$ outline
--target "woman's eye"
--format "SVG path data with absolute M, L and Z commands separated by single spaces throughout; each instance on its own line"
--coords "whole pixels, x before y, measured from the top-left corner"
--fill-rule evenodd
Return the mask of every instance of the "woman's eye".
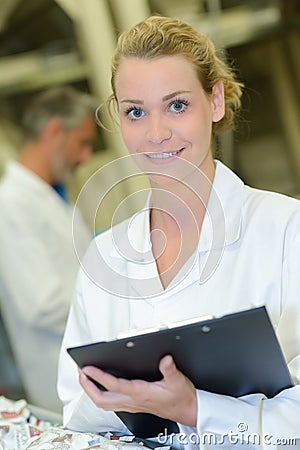
M 134 108 L 131 108 L 127 111 L 126 112 L 127 116 L 134 120 L 141 118 L 144 114 L 144 112 L 141 108 L 137 108 L 133 107 Z
M 187 105 L 187 102 L 182 100 L 174 100 L 170 105 L 170 110 L 179 113 L 177 112 L 182 112 L 186 109 Z

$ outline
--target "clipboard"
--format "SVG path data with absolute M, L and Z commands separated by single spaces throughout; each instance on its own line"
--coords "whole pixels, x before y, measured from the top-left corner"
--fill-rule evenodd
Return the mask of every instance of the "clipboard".
M 293 383 L 282 351 L 265 307 L 263 306 L 211 319 L 203 320 L 179 326 L 127 337 L 111 341 L 99 342 L 66 349 L 70 355 L 81 368 L 87 365 L 99 367 L 115 376 L 130 379 L 143 379 L 147 381 L 157 381 L 162 378 L 158 368 L 159 360 L 168 353 L 172 355 L 178 368 L 193 382 L 196 388 L 215 393 L 238 397 L 253 393 L 263 393 L 270 399 L 284 389 L 292 387 Z M 177 424 L 150 414 L 118 412 L 117 414 L 135 436 L 146 438 L 156 436 L 161 432 L 178 432 Z

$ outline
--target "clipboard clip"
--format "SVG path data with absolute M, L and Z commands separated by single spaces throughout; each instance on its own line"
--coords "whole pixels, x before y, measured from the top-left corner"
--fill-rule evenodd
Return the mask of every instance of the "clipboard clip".
M 156 327 L 150 327 L 142 329 L 134 329 L 128 330 L 121 332 L 117 335 L 117 339 L 120 339 L 133 337 L 160 331 L 179 327 L 213 319 L 215 317 L 212 315 L 204 315 L 202 316 L 198 316 L 193 318 L 185 319 L 179 321 L 166 323 Z

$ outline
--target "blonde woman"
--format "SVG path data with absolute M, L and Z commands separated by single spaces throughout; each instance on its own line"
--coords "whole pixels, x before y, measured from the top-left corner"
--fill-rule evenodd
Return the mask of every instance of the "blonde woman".
M 236 448 L 229 434 L 239 432 L 238 424 L 244 423 L 248 434 L 258 437 L 253 447 L 261 448 L 267 435 L 274 442 L 283 439 L 299 437 L 300 390 L 298 385 L 300 376 L 300 282 L 299 271 L 300 249 L 300 210 L 298 201 L 278 194 L 260 191 L 246 186 L 234 173 L 213 157 L 213 142 L 216 135 L 232 126 L 235 113 L 239 109 L 242 85 L 236 81 L 232 70 L 218 57 L 211 41 L 180 20 L 153 15 L 121 35 L 112 62 L 112 93 L 110 104 L 116 110 L 125 144 L 139 167 L 149 176 L 151 191 L 148 203 L 143 211 L 99 236 L 90 247 L 79 275 L 77 288 L 66 331 L 60 358 L 59 392 L 64 405 L 64 425 L 77 430 L 130 432 L 116 413 L 149 413 L 177 423 L 179 431 L 186 435 L 211 433 L 223 448 Z M 179 371 L 169 354 L 160 361 L 161 381 L 128 380 L 117 378 L 94 367 L 86 367 L 78 373 L 77 367 L 66 351 L 67 347 L 115 338 L 124 330 L 139 329 L 208 314 L 217 316 L 266 305 L 296 385 L 271 399 L 259 392 L 238 398 L 213 393 L 198 389 Z M 99 390 L 91 379 L 104 386 L 107 391 Z M 199 441 L 197 446 L 204 450 L 206 444 Z M 247 439 L 240 432 L 239 439 Z

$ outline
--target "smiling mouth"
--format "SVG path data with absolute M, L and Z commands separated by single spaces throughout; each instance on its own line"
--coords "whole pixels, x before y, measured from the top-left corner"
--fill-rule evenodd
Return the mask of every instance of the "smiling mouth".
M 149 153 L 145 155 L 151 159 L 166 159 L 177 155 L 183 151 L 184 149 L 185 148 L 181 148 L 181 149 L 171 152 L 153 153 Z

